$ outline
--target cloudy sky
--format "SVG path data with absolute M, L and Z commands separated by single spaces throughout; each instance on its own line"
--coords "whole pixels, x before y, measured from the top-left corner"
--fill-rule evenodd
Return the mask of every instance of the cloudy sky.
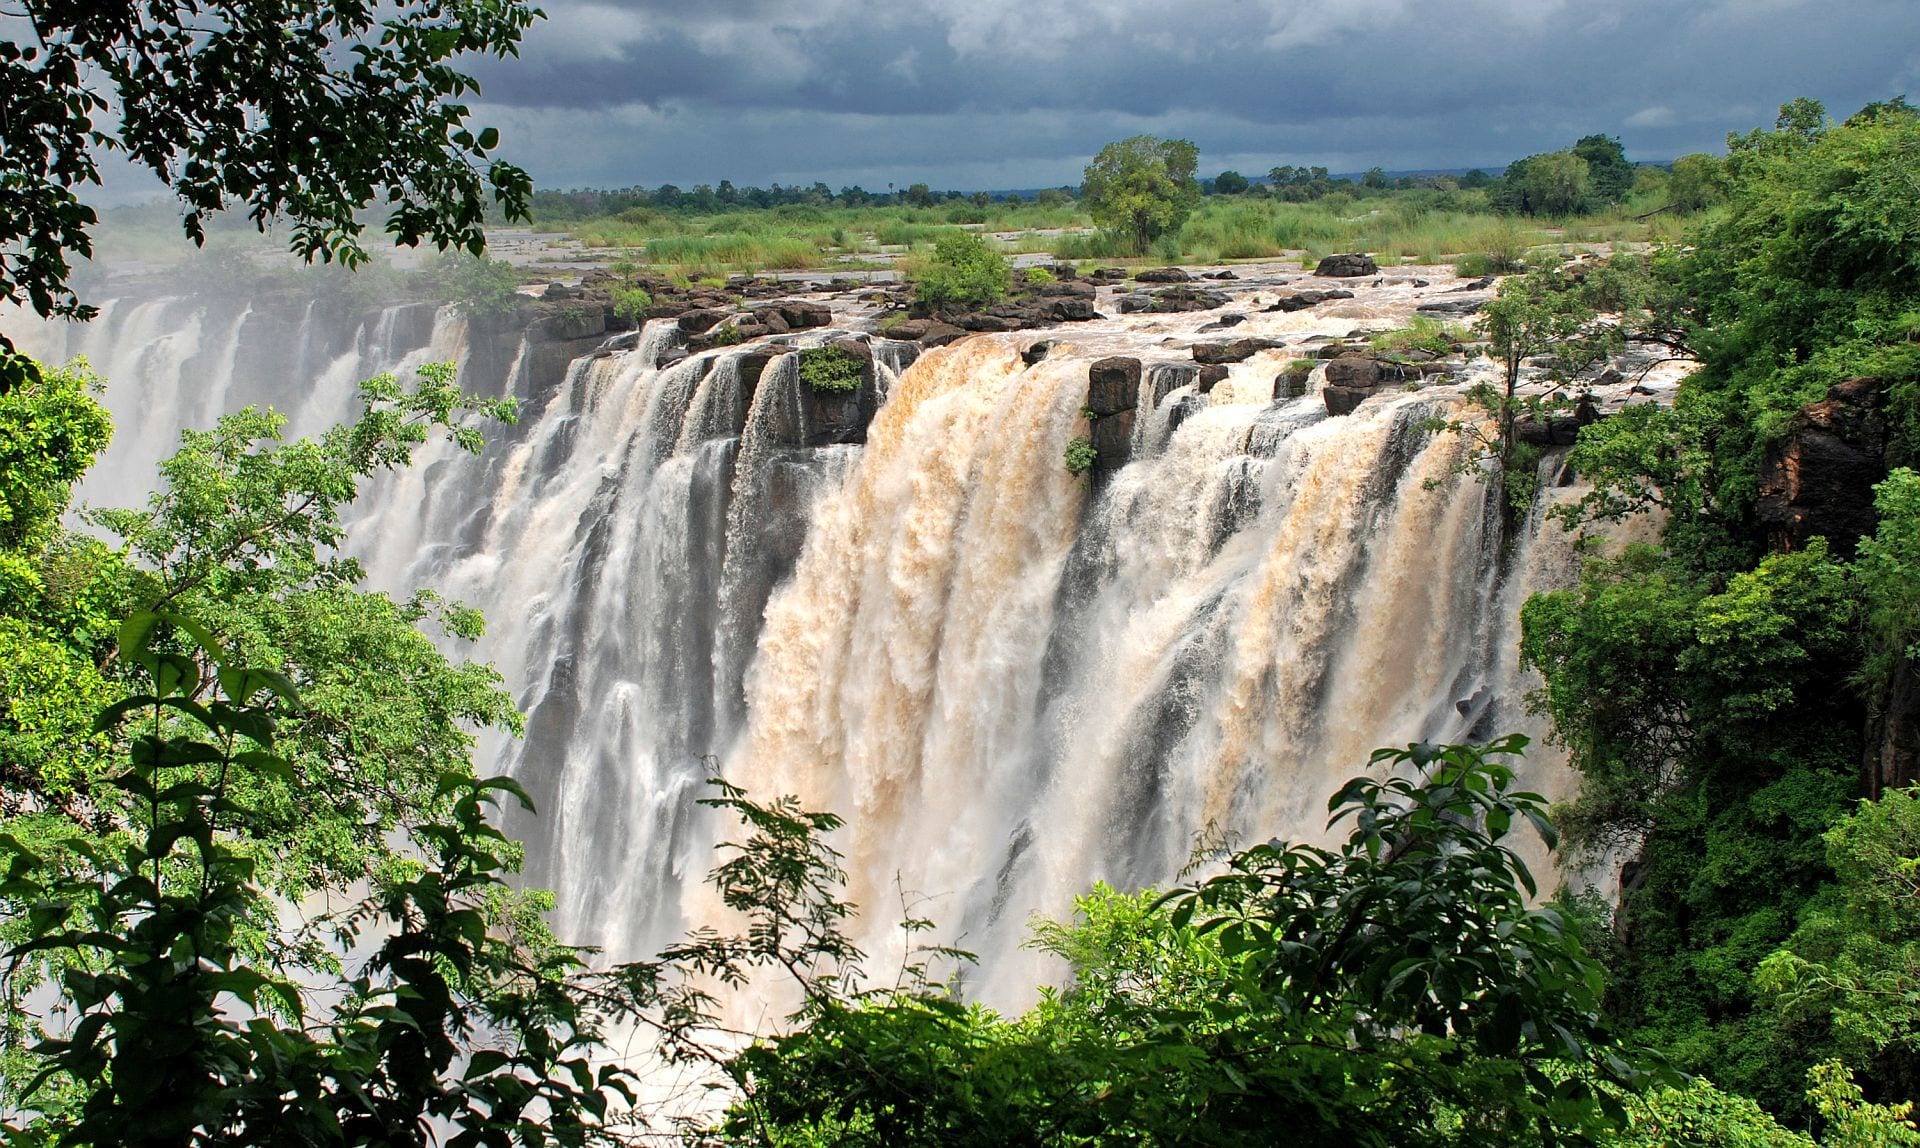
M 1872 99 L 1920 91 L 1920 0 L 888 0 L 541 0 L 549 18 L 528 33 L 520 60 L 475 64 L 485 92 L 480 109 L 542 186 L 808 183 L 993 188 L 1072 184 L 1101 143 L 1141 132 L 1194 139 L 1205 175 L 1230 167 L 1252 174 L 1280 163 L 1323 164 L 1337 171 L 1497 165 L 1599 130 L 1622 137 L 1630 157 L 1653 160 L 1721 146 L 1726 132 L 1769 123 L 1779 102 L 1810 94 L 1841 116 Z

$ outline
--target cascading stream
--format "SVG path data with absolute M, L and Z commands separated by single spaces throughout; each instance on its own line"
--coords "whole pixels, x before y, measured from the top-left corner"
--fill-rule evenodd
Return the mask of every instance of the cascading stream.
M 349 526 L 374 588 L 430 587 L 485 611 L 490 632 L 473 656 L 496 663 L 529 720 L 524 741 L 486 740 L 480 767 L 511 770 L 543 811 L 509 827 L 528 842 L 530 881 L 556 889 L 560 935 L 623 958 L 647 955 L 716 910 L 698 883 L 725 833 L 695 805 L 711 762 L 760 798 L 788 792 L 847 817 L 840 836 L 874 973 L 902 960 L 902 895 L 951 942 L 982 954 L 968 990 L 996 1004 L 1018 1004 L 1055 969 L 1023 947 L 1031 913 L 1061 914 L 1097 879 L 1128 887 L 1171 881 L 1198 842 L 1324 837 L 1325 800 L 1378 745 L 1543 730 L 1524 710 L 1516 618 L 1527 595 L 1571 580 L 1579 552 L 1541 512 L 1558 493 L 1545 469 L 1540 504 L 1504 551 L 1491 488 L 1465 468 L 1462 442 L 1426 428 L 1452 400 L 1445 390 L 1386 395 L 1331 419 L 1319 395 L 1270 401 L 1283 352 L 1261 352 L 1202 394 L 1192 364 L 1151 360 L 1185 316 L 1116 321 L 1027 365 L 1021 336 L 980 336 L 911 359 L 912 347 L 872 338 L 876 413 L 859 444 L 825 432 L 795 356 L 761 343 L 685 355 L 673 321 L 655 321 L 547 379 L 531 335 L 488 343 L 455 314 L 400 307 L 354 317 L 320 305 L 229 307 L 174 299 L 111 303 L 92 327 L 27 341 L 48 359 L 84 352 L 113 381 L 122 437 L 87 491 L 99 503 L 137 499 L 177 431 L 245 402 L 279 401 L 302 434 L 352 414 L 354 379 L 435 359 L 460 360 L 470 389 L 523 397 L 522 424 L 494 430 L 479 457 L 434 445 L 407 471 L 374 484 Z M 1085 428 L 1089 362 L 1117 351 L 1145 356 L 1128 464 L 1093 481 L 1068 474 L 1062 452 Z M 1529 784 L 1557 796 L 1570 786 L 1560 759 L 1541 752 L 1528 761 Z M 1270 319 L 1267 334 L 1306 339 L 1342 320 L 1296 313 Z M 787 338 L 816 346 L 834 331 Z

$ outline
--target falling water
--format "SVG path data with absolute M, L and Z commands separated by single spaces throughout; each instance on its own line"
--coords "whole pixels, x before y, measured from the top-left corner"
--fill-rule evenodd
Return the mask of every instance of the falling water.
M 428 586 L 484 609 L 491 626 L 479 655 L 497 664 L 529 720 L 523 741 L 490 740 L 482 753 L 523 780 L 543 812 L 511 827 L 529 842 L 529 879 L 557 889 L 562 936 L 624 956 L 645 955 L 709 910 L 694 889 L 720 831 L 694 805 L 710 768 L 759 794 L 790 793 L 847 817 L 841 836 L 866 945 L 882 965 L 895 956 L 901 890 L 933 899 L 915 909 L 983 959 L 968 985 L 989 1000 L 1017 1003 L 1048 970 L 1022 946 L 1031 913 L 1061 914 L 1095 880 L 1133 887 L 1171 880 L 1197 843 L 1322 835 L 1326 798 L 1378 745 L 1539 730 L 1525 711 L 1516 617 L 1527 595 L 1570 579 L 1578 552 L 1538 508 L 1512 541 L 1502 541 L 1499 511 L 1457 437 L 1427 429 L 1455 400 L 1442 389 L 1386 396 L 1332 419 L 1318 396 L 1270 401 L 1279 353 L 1259 355 L 1202 395 L 1191 364 L 1147 364 L 1129 464 L 1092 482 L 1067 473 L 1062 451 L 1085 425 L 1088 363 L 1114 349 L 1156 346 L 1169 320 L 1119 325 L 1028 366 L 1019 336 L 979 336 L 909 361 L 905 347 L 873 339 L 880 404 L 863 444 L 817 445 L 795 357 L 752 345 L 684 356 L 674 324 L 660 320 L 541 379 L 529 342 L 481 367 L 465 323 L 443 311 L 428 325 L 402 307 L 346 319 L 295 307 L 230 310 L 178 299 L 113 304 L 84 335 L 28 343 L 52 359 L 83 352 L 112 380 L 122 437 L 89 493 L 141 491 L 176 431 L 244 402 L 278 401 L 304 434 L 351 413 L 353 379 L 434 359 L 462 360 L 487 391 L 525 399 L 525 418 L 473 458 L 440 446 L 373 490 L 351 525 L 375 587 Z M 1545 753 L 1529 760 L 1533 787 L 1564 793 L 1565 768 Z M 1279 316 L 1272 330 L 1298 334 L 1326 318 Z

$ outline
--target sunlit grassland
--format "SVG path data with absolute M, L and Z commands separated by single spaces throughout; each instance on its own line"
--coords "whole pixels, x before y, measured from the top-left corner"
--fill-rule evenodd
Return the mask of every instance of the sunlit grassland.
M 1205 198 L 1176 234 L 1165 236 L 1144 256 L 1135 256 L 1118 235 L 1097 230 L 1082 204 L 999 202 L 984 207 L 968 203 L 847 207 L 798 205 L 697 214 L 637 209 L 554 228 L 611 258 L 625 257 L 664 274 L 696 278 L 737 273 L 870 266 L 924 254 L 944 235 L 963 228 L 988 233 L 1008 253 L 1042 253 L 1066 260 L 1132 263 L 1214 263 L 1251 260 L 1299 259 L 1306 263 L 1339 251 L 1368 251 L 1385 266 L 1406 263 L 1504 267 L 1522 260 L 1528 250 L 1543 246 L 1655 241 L 1677 237 L 1682 221 L 1670 216 L 1636 219 L 1640 205 L 1633 203 L 1608 213 L 1558 220 L 1505 216 L 1489 211 L 1480 195 L 1398 192 L 1359 198 L 1339 193 L 1313 203 L 1291 203 L 1251 196 Z

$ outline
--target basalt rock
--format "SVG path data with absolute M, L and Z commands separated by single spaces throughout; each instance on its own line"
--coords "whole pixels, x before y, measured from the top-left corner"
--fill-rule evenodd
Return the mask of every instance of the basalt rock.
M 1111 472 L 1124 466 L 1131 458 L 1132 435 L 1137 411 L 1130 408 L 1097 417 L 1092 420 L 1091 441 L 1096 453 L 1095 472 Z
M 1326 291 L 1308 290 L 1280 297 L 1270 306 L 1264 309 L 1267 312 L 1295 312 L 1308 309 L 1318 304 L 1331 300 L 1355 298 L 1351 291 L 1335 289 Z
M 1579 429 L 1600 420 L 1600 413 L 1591 402 L 1582 400 L 1570 415 L 1553 415 L 1544 419 L 1522 418 L 1515 421 L 1514 428 L 1515 439 L 1520 443 L 1540 447 L 1565 447 L 1576 445 Z
M 1201 367 L 1196 378 L 1195 387 L 1198 392 L 1204 394 L 1209 393 L 1218 383 L 1226 380 L 1230 373 L 1228 366 L 1221 364 L 1209 364 Z
M 1195 344 L 1191 350 L 1193 359 L 1200 364 L 1227 364 L 1245 361 L 1261 351 L 1284 345 L 1276 340 L 1260 338 L 1244 338 L 1228 342 Z
M 1021 352 L 1022 361 L 1030 366 L 1035 365 L 1047 358 L 1054 345 L 1051 340 L 1040 340 L 1030 345 Z
M 1333 416 L 1344 416 L 1356 409 L 1367 399 L 1378 393 L 1378 388 L 1370 387 L 1350 387 L 1335 385 L 1330 383 L 1320 391 L 1328 413 Z
M 1215 321 L 1202 326 L 1198 329 L 1199 333 L 1204 333 L 1225 330 L 1245 322 L 1247 316 L 1237 313 L 1228 313 L 1222 315 Z
M 689 310 L 683 310 L 677 313 L 677 324 L 681 330 L 690 334 L 702 333 L 708 331 L 730 316 L 734 312 L 718 308 L 698 308 Z M 648 317 L 653 317 L 650 309 Z
M 1347 355 L 1327 361 L 1326 378 L 1328 385 L 1355 389 L 1376 387 L 1383 382 L 1383 371 L 1380 363 L 1373 359 L 1355 355 Z
M 1148 293 L 1138 292 L 1121 297 L 1118 304 L 1121 313 L 1149 312 L 1154 313 L 1177 313 L 1210 310 L 1228 305 L 1229 297 L 1218 292 L 1185 286 L 1175 286 Z
M 1860 536 L 1873 532 L 1876 522 L 1871 488 L 1887 475 L 1891 442 L 1886 411 L 1889 385 L 1881 379 L 1855 378 L 1833 385 L 1825 400 L 1802 407 L 1793 417 L 1784 436 L 1768 448 L 1762 460 L 1757 514 L 1775 551 L 1799 550 L 1813 535 L 1825 536 L 1837 554 L 1850 557 Z
M 1176 267 L 1161 267 L 1159 268 L 1148 268 L 1135 273 L 1134 278 L 1137 282 L 1156 284 L 1181 284 L 1190 282 L 1193 278 L 1186 270 Z
M 1378 273 L 1378 266 L 1372 257 L 1363 253 L 1347 253 L 1326 256 L 1317 264 L 1314 274 L 1321 277 L 1348 278 L 1374 275 Z
M 1416 311 L 1423 314 L 1460 315 L 1474 314 L 1484 309 L 1486 304 L 1484 300 L 1443 300 L 1417 305 Z
M 1142 366 L 1138 358 L 1115 356 L 1096 361 L 1089 367 L 1089 386 L 1086 406 L 1096 417 L 1101 418 L 1123 411 L 1130 411 L 1137 405 Z

